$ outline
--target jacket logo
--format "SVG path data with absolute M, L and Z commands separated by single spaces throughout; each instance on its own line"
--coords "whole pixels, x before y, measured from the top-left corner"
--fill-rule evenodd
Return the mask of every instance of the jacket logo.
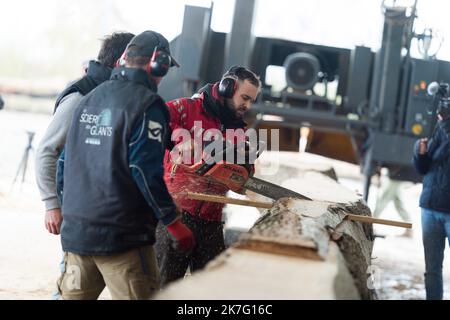
M 162 143 L 162 130 L 163 128 L 161 124 L 157 122 L 151 121 L 149 121 L 148 128 L 148 135 L 149 139 L 154 140 L 156 140 Z
M 99 115 L 97 125 L 100 126 L 108 127 L 111 126 L 112 122 L 112 114 L 111 110 L 107 109 L 103 110 Z
M 100 114 L 94 113 L 89 113 L 88 110 L 84 109 L 80 117 L 79 121 L 89 133 L 85 141 L 86 144 L 95 145 L 101 145 L 100 137 L 111 137 L 113 132 L 112 121 L 112 111 L 109 109 L 105 109 L 100 112 Z

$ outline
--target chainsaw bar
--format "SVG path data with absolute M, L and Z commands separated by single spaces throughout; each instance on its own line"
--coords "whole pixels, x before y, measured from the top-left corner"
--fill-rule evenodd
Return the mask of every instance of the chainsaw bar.
M 291 198 L 297 198 L 307 200 L 312 200 L 312 199 L 293 191 L 279 186 L 263 180 L 254 177 L 250 177 L 246 182 L 243 187 L 248 190 L 252 191 L 258 194 L 265 196 L 274 200 L 279 200 L 279 199 L 288 197 Z

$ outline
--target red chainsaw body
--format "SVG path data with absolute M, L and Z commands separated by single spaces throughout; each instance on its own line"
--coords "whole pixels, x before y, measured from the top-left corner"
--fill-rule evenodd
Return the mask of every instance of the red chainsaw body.
M 224 185 L 231 190 L 238 193 L 244 193 L 243 187 L 249 178 L 249 173 L 243 166 L 235 164 L 228 163 L 224 161 L 220 161 L 207 171 L 202 176 Z M 189 167 L 189 171 L 194 172 L 204 164 L 200 163 Z
M 243 186 L 247 181 L 249 177 L 249 173 L 247 171 L 244 167 L 240 165 L 223 162 L 220 162 L 207 172 L 204 176 L 212 179 L 218 182 L 227 186 L 231 190 L 235 192 L 240 193 L 244 192 Z

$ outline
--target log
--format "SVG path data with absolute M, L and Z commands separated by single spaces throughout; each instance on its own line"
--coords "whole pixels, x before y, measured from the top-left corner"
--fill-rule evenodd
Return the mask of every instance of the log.
M 371 224 L 346 219 L 347 215 L 370 216 L 370 210 L 360 196 L 342 186 L 335 180 L 317 171 L 296 171 L 296 175 L 286 173 L 281 166 L 275 177 L 271 176 L 271 182 L 276 183 L 280 176 L 289 177 L 280 184 L 315 200 L 314 201 L 286 198 L 278 200 L 271 209 L 267 209 L 250 230 L 242 235 L 236 244 L 201 270 L 186 278 L 170 285 L 157 295 L 156 299 L 341 299 L 376 299 L 376 293 L 367 286 L 368 275 L 373 245 L 373 233 Z M 259 177 L 270 181 L 270 176 Z M 262 199 L 251 198 L 257 202 Z
M 329 177 L 336 181 L 338 181 L 337 175 L 334 167 L 322 160 L 325 158 L 310 154 L 289 152 L 277 152 L 265 151 L 258 159 L 256 164 L 256 176 L 266 180 L 266 176 L 275 183 L 279 184 L 287 180 L 298 176 L 305 172 L 317 172 Z M 276 174 L 272 174 L 269 169 L 278 164 L 280 168 Z
M 367 288 L 367 271 L 371 262 L 371 254 L 373 246 L 373 233 L 371 224 L 346 220 L 346 215 L 351 214 L 369 216 L 371 212 L 362 200 L 345 204 L 333 203 L 322 201 L 311 201 L 285 198 L 278 201 L 273 209 L 268 210 L 264 216 L 256 222 L 254 227 L 247 233 L 243 234 L 236 246 L 238 248 L 269 253 L 300 257 L 320 261 L 327 261 L 330 248 L 330 240 L 335 242 L 341 251 L 346 266 L 354 279 L 354 284 L 362 299 L 370 299 L 375 297 L 375 293 Z
M 346 268 L 342 268 L 345 264 L 336 244 L 332 243 L 328 254 L 328 258 L 325 262 L 298 257 L 286 256 L 240 249 L 232 248 L 209 264 L 205 269 L 174 283 L 161 291 L 155 298 L 159 300 L 179 300 L 183 299 L 196 300 L 287 300 L 322 299 L 330 300 L 337 299 L 360 299 L 359 293 L 352 284 L 352 277 Z
M 336 194 L 329 192 L 329 185 L 332 189 L 338 180 L 336 173 L 333 167 L 329 164 L 317 162 L 319 157 L 311 155 L 288 152 L 265 152 L 257 161 L 255 176 L 256 177 L 292 190 L 315 200 L 334 202 L 345 202 L 357 201 L 361 196 L 352 191 L 345 188 L 339 188 L 335 190 Z M 271 199 L 247 190 L 246 194 L 251 200 L 260 201 L 270 201 Z M 275 173 L 273 168 L 278 168 Z M 303 159 L 309 159 L 303 163 Z

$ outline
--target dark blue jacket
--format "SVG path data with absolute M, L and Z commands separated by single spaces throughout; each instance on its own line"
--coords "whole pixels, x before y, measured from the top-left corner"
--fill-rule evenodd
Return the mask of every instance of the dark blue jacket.
M 441 127 L 437 126 L 435 131 L 428 143 L 428 152 L 423 155 L 419 155 L 419 141 L 417 141 L 414 150 L 413 162 L 418 172 L 424 176 L 423 181 L 423 189 L 420 200 L 420 207 L 450 213 L 450 142 L 448 137 Z

